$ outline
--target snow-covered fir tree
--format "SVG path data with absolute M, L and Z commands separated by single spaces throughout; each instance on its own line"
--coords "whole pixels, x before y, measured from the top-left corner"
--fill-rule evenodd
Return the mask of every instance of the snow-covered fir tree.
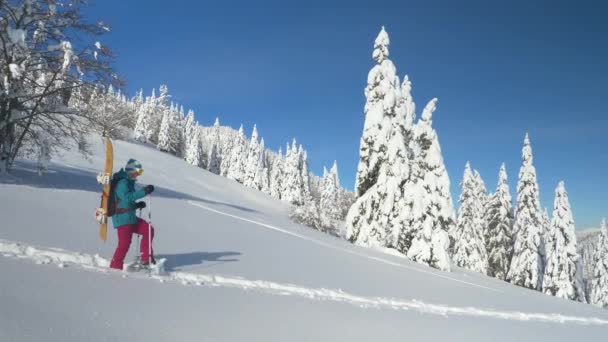
M 377 182 L 381 165 L 386 159 L 386 143 L 388 139 L 387 133 L 391 121 L 389 117 L 393 117 L 399 93 L 399 82 L 394 64 L 388 59 L 389 53 L 388 48 L 391 41 L 383 26 L 374 43 L 373 59 L 378 63 L 370 71 L 368 75 L 368 84 L 365 90 L 366 98 L 364 128 L 360 143 L 360 157 L 357 172 L 355 187 L 356 196 L 361 197 Z M 389 124 L 388 127 L 382 123 Z
M 295 138 L 294 139 L 291 148 L 287 145 L 287 152 L 285 157 L 283 186 L 281 198 L 286 201 L 294 205 L 302 205 L 305 199 L 304 186 L 302 177 L 301 160 L 301 155 L 298 149 Z
M 189 139 L 189 144 L 186 153 L 185 159 L 188 163 L 192 165 L 199 166 L 202 164 L 202 159 L 200 139 L 200 130 L 196 126 L 192 133 L 193 137 Z
M 147 133 L 151 124 L 150 117 L 151 110 L 150 109 L 151 103 L 151 98 L 146 98 L 146 101 L 138 108 L 137 115 L 137 120 L 136 125 L 134 129 L 134 134 L 133 136 L 135 140 L 142 142 L 148 142 L 147 138 L 148 134 Z
M 483 180 L 480 174 L 477 170 L 473 170 L 476 190 L 476 195 L 478 199 L 480 212 L 479 215 L 482 221 L 482 233 L 485 233 L 487 230 L 487 223 L 485 220 L 485 213 L 487 210 L 486 205 L 487 207 L 488 198 L 487 189 Z M 484 244 L 485 242 L 485 234 L 484 237 Z
M 157 148 L 162 151 L 172 153 L 174 154 L 178 152 L 177 149 L 179 143 L 179 139 L 177 127 L 178 123 L 178 111 L 172 102 L 171 105 L 165 109 L 161 123 L 158 140 Z
M 278 199 L 282 199 L 283 186 L 284 172 L 284 160 L 282 155 L 282 151 L 280 148 L 278 154 L 274 159 L 271 165 L 270 170 L 270 195 Z
M 536 172 L 533 162 L 532 150 L 528 134 L 526 134 L 522 151 L 522 165 L 520 169 L 517 190 L 517 201 L 515 213 L 514 232 L 514 245 L 513 256 L 507 278 L 513 284 L 541 291 L 542 287 L 544 245 L 542 241 L 543 229 L 543 219 L 540 204 L 539 190 L 537 181 Z
M 340 196 L 340 182 L 338 172 L 337 162 L 335 160 L 333 165 L 329 172 L 328 172 L 324 166 L 323 178 L 320 191 L 320 208 L 325 212 L 327 217 L 332 220 L 337 220 L 341 219 Z
M 502 280 L 506 279 L 512 257 L 513 249 L 513 217 L 512 199 L 508 184 L 505 164 L 503 163 L 500 168 L 497 187 L 495 192 L 488 200 L 484 220 L 487 225 L 487 229 L 485 233 L 486 248 L 488 256 L 488 275 Z
M 598 237 L 597 245 L 593 259 L 593 274 L 591 284 L 590 302 L 594 305 L 604 308 L 608 308 L 608 224 L 606 223 L 606 219 L 603 219 L 601 224 L 600 233 Z
M 260 146 L 261 154 L 260 152 L 254 183 L 254 188 L 259 190 L 266 194 L 270 194 L 270 172 L 268 162 L 267 153 L 265 149 L 265 143 L 263 137 L 260 142 Z
M 303 148 L 301 144 L 299 148 L 301 174 L 303 187 L 303 192 L 304 196 L 308 196 L 311 194 L 310 187 L 310 174 L 308 162 L 308 157 L 307 153 Z
M 228 171 L 226 177 L 230 179 L 235 180 L 240 183 L 243 183 L 245 174 L 245 163 L 247 155 L 247 151 L 246 138 L 244 132 L 243 125 L 241 125 L 237 136 L 234 141 L 233 146 L 230 157 L 230 163 Z
M 146 98 L 146 112 L 147 124 L 145 132 L 145 141 L 152 143 L 154 143 L 157 141 L 158 133 L 160 122 L 157 118 L 157 103 L 158 103 L 155 91 L 155 89 L 152 89 L 152 93 L 150 97 Z
M 383 27 L 375 41 L 373 57 L 377 64 L 370 70 L 366 89 L 365 122 L 360 145 L 360 157 L 357 174 L 355 190 L 357 198 L 349 210 L 346 219 L 346 238 L 357 244 L 370 247 L 393 247 L 406 254 L 409 248 L 411 224 L 411 201 L 405 193 L 405 185 L 410 179 L 410 144 L 415 106 L 409 94 L 410 87 L 400 87 L 394 64 L 388 58 L 389 37 Z
M 183 143 L 184 149 L 183 153 L 184 157 L 187 153 L 186 152 L 187 149 L 190 145 L 190 141 L 194 135 L 195 124 L 194 113 L 192 110 L 189 110 L 184 122 L 183 129 L 184 142 Z
M 543 292 L 558 297 L 577 301 L 586 302 L 581 274 L 580 259 L 578 254 L 573 215 L 571 210 L 567 192 L 563 181 L 560 181 L 555 191 L 554 209 L 548 235 L 546 238 L 546 245 L 547 259 L 543 279 Z
M 456 227 L 452 230 L 450 238 L 453 244 L 453 260 L 456 265 L 467 269 L 485 274 L 487 271 L 488 264 L 483 235 L 483 220 L 481 216 L 482 212 L 481 208 L 482 204 L 479 197 L 479 183 L 467 162 L 461 184 L 460 206 L 458 210 L 458 214 Z
M 169 109 L 169 101 L 171 96 L 169 94 L 168 87 L 165 85 L 161 85 L 159 88 L 159 96 L 155 100 L 153 110 L 151 114 L 151 127 L 148 138 L 150 142 L 158 144 L 160 136 L 160 131 L 162 124 L 163 118 Z
M 219 118 L 217 118 L 212 129 L 212 132 L 210 144 L 211 146 L 208 155 L 207 170 L 215 174 L 220 174 L 221 170 L 221 152 L 220 129 Z
M 437 135 L 432 126 L 432 116 L 436 108 L 437 98 L 430 101 L 424 109 L 421 117 L 415 128 L 414 139 L 418 149 L 412 173 L 417 191 L 417 197 L 413 200 L 412 223 L 412 231 L 413 239 L 407 255 L 411 260 L 429 265 L 435 268 L 446 270 L 450 270 L 449 243 L 448 231 L 455 225 L 453 206 L 450 190 L 450 181 L 444 163 Z
M 317 200 L 308 195 L 301 204 L 292 206 L 290 212 L 290 218 L 294 221 L 314 228 L 323 232 L 327 232 L 336 233 L 333 227 L 330 219 L 326 217 L 325 212 L 321 209 Z
M 258 165 L 260 161 L 261 151 L 262 153 L 258 139 L 257 125 L 254 125 L 251 138 L 246 155 L 244 166 L 243 186 L 244 185 L 251 188 L 257 188 L 255 182 L 256 174 L 258 171 Z

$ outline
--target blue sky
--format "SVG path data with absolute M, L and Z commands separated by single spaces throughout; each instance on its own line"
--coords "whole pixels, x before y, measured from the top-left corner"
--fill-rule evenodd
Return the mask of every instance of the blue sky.
M 98 0 L 89 13 L 111 25 L 112 32 L 101 40 L 118 53 L 116 68 L 128 82 L 126 90 L 131 94 L 141 87 L 147 93 L 162 83 L 167 84 L 174 100 L 195 111 L 197 119 L 204 125 L 211 125 L 216 115 L 224 125 L 236 127 L 243 123 L 249 135 L 255 122 L 267 146 L 276 150 L 294 136 L 308 151 L 311 170 L 317 174 L 337 159 L 343 184 L 352 190 L 358 159 L 359 140 L 363 125 L 364 87 L 373 61 L 371 57 L 373 41 L 383 24 L 391 37 L 390 55 L 401 78 L 407 73 L 413 83 L 413 96 L 420 111 L 431 97 L 439 97 L 439 105 L 434 117 L 456 204 L 460 192 L 458 187 L 467 159 L 480 172 L 490 192 L 495 189 L 500 163 L 506 162 L 512 194 L 514 198 L 524 133 L 530 132 L 543 205 L 552 210 L 553 192 L 559 180 L 565 180 L 578 228 L 597 226 L 602 216 L 608 216 L 608 112 L 605 100 L 608 94 L 608 6 L 600 1 L 398 1 L 333 3 L 310 1 L 305 2 L 215 1 L 136 1 Z

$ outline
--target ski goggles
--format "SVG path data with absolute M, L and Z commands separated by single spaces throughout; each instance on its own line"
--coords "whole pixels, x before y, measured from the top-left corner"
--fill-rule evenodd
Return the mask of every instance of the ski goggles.
M 137 168 L 139 169 L 130 170 L 129 173 L 134 174 L 138 174 L 136 175 L 140 176 L 144 173 L 144 169 L 142 168 Z

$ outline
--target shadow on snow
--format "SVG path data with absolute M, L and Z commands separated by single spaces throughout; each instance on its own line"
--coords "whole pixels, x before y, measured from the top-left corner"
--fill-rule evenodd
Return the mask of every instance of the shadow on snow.
M 156 256 L 157 259 L 163 258 L 167 259 L 164 266 L 166 271 L 175 271 L 186 266 L 203 265 L 203 267 L 210 267 L 229 262 L 236 262 L 240 259 L 230 257 L 240 256 L 242 254 L 238 252 L 226 251 L 228 252 L 195 252 L 175 254 L 164 254 Z

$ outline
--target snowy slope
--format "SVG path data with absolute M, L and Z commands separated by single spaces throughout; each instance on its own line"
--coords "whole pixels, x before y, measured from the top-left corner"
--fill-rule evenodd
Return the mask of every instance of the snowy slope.
M 96 154 L 89 163 L 71 151 L 51 165 L 51 172 L 40 179 L 30 163 L 20 162 L 13 175 L 0 180 L 0 341 L 174 341 L 238 341 L 245 340 L 284 341 L 375 340 L 392 341 L 415 340 L 485 341 L 538 340 L 567 341 L 583 337 L 587 340 L 600 340 L 608 330 L 608 312 L 587 305 L 554 298 L 454 267 L 451 273 L 434 270 L 399 257 L 355 246 L 336 238 L 289 222 L 287 205 L 268 196 L 190 165 L 147 146 L 115 141 L 116 165 L 122 165 L 133 156 L 142 162 L 145 172 L 139 181 L 158 187 L 150 202 L 157 231 L 156 253 L 167 259 L 168 275 L 125 274 L 105 268 L 117 241 L 113 229 L 106 244 L 97 239 L 97 226 L 92 217 L 99 198 L 95 175 L 102 166 L 102 146 L 99 138 L 93 140 Z M 135 255 L 133 247 L 128 258 Z

